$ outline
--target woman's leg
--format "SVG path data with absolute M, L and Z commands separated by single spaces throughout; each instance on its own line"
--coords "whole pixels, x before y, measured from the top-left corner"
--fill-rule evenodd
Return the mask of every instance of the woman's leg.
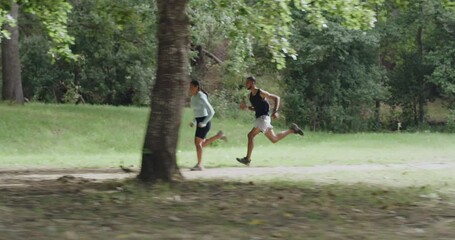
M 205 141 L 206 140 L 198 137 L 195 137 L 195 141 L 194 141 L 196 149 L 197 155 L 197 161 L 198 161 L 196 166 L 202 167 L 202 162 L 203 144 Z
M 220 139 L 226 140 L 226 138 L 223 132 L 221 131 L 220 130 L 217 134 L 207 139 L 204 140 L 206 141 L 203 141 L 202 147 L 204 147 L 211 144 L 213 142 L 219 139 Z

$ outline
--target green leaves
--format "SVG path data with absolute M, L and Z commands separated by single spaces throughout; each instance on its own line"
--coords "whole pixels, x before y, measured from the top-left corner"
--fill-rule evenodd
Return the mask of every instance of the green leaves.
M 386 89 L 383 83 L 385 73 L 380 68 L 377 63 L 377 51 L 379 44 L 379 36 L 371 31 L 354 30 L 343 27 L 341 18 L 332 18 L 326 23 L 327 27 L 320 30 L 318 26 L 309 23 L 304 15 L 299 18 L 295 17 L 294 30 L 291 44 L 295 46 L 300 57 L 295 61 L 287 61 L 288 66 L 284 73 L 284 79 L 287 84 L 284 109 L 287 121 L 305 124 L 315 130 L 327 130 L 339 132 L 360 131 L 370 129 L 370 125 L 373 121 L 374 114 L 365 114 L 365 112 L 374 113 L 375 100 L 386 98 Z
M 24 0 L 20 1 L 22 9 L 26 12 L 36 16 L 38 20 L 42 23 L 51 41 L 51 45 L 49 53 L 54 60 L 62 57 L 71 60 L 77 60 L 77 56 L 70 51 L 70 45 L 74 44 L 74 37 L 70 36 L 67 29 L 68 19 L 68 15 L 71 11 L 72 7 L 66 0 L 48 0 L 44 1 Z
M 15 26 L 16 24 L 16 20 L 14 19 L 9 15 L 8 16 L 8 11 L 4 10 L 0 8 L 0 26 L 2 26 L 4 24 L 8 24 L 12 26 Z M 0 44 L 3 37 L 9 39 L 10 35 L 10 33 L 9 32 L 5 30 L 0 28 Z
M 49 53 L 54 61 L 59 58 L 63 58 L 71 60 L 76 60 L 77 56 L 70 51 L 70 45 L 74 44 L 74 38 L 70 36 L 67 30 L 68 18 L 68 14 L 70 13 L 72 6 L 65 0 L 13 0 L 20 5 L 21 10 L 27 13 L 34 15 L 43 25 L 51 41 L 51 45 Z M 15 24 L 18 19 L 12 19 L 7 13 L 7 8 L 9 8 L 4 2 L 0 7 L 0 26 L 3 24 Z M 9 38 L 9 33 L 5 30 L 0 30 L 0 42 L 3 37 Z
M 381 4 L 384 0 L 376 0 L 367 2 L 358 0 L 347 1 L 341 0 L 317 0 L 313 1 L 297 0 L 268 0 L 258 1 L 236 0 L 218 0 L 212 1 L 192 0 L 191 7 L 193 13 L 209 12 L 212 18 L 218 21 L 226 36 L 231 38 L 231 40 L 236 41 L 247 38 L 263 46 L 266 46 L 271 56 L 271 61 L 275 63 L 278 69 L 284 68 L 286 64 L 286 58 L 297 59 L 297 53 L 288 41 L 292 34 L 292 29 L 296 12 L 302 12 L 309 23 L 316 26 L 320 30 L 327 27 L 327 17 L 337 16 L 343 19 L 342 24 L 346 27 L 352 29 L 368 29 L 374 26 L 376 20 L 373 9 L 376 5 Z M 193 19 L 198 18 L 199 14 L 192 14 Z M 198 28 L 198 20 L 196 19 L 195 28 Z M 248 50 L 251 56 L 252 48 Z M 241 41 L 236 44 L 242 45 Z

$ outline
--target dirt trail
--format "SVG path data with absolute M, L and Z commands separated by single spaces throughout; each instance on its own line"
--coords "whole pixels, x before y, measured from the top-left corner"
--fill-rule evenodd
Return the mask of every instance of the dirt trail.
M 229 179 L 240 180 L 251 179 L 251 177 L 291 177 L 297 180 L 305 180 L 306 174 L 321 173 L 327 173 L 343 171 L 352 172 L 357 172 L 389 170 L 401 170 L 405 171 L 418 170 L 455 169 L 455 163 L 410 163 L 406 164 L 373 164 L 351 165 L 325 165 L 306 167 L 240 167 L 218 168 L 208 168 L 203 171 L 190 171 L 187 169 L 180 170 L 186 179 Z M 118 179 L 133 178 L 136 174 L 137 169 L 132 169 L 136 172 L 126 173 L 120 169 L 32 169 L 30 170 L 12 169 L 0 170 L 0 188 L 27 186 L 29 182 L 47 180 L 53 180 L 70 181 L 74 179 L 92 181 L 102 181 L 112 179 Z

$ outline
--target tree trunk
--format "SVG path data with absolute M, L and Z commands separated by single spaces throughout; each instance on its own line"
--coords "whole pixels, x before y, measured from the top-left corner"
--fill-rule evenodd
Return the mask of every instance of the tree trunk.
M 159 22 L 159 26 L 157 34 L 159 44 L 158 49 L 158 65 L 156 81 L 152 91 L 151 112 L 148 123 L 143 149 L 141 170 L 138 179 L 145 181 L 154 181 L 158 180 L 171 181 L 181 177 L 176 161 L 176 150 L 177 146 L 179 129 L 181 122 L 182 111 L 189 82 L 189 63 L 188 59 L 189 41 L 189 19 L 186 12 L 188 0 L 157 0 Z
M 375 102 L 375 110 L 374 114 L 375 120 L 375 129 L 378 130 L 381 128 L 380 113 L 381 115 L 381 101 L 378 99 L 376 99 Z M 377 50 L 377 63 L 380 68 L 382 64 L 381 61 L 381 50 L 380 52 L 381 46 L 379 46 Z M 375 10 L 375 16 L 378 22 L 375 24 L 379 24 L 380 19 L 379 14 L 379 7 L 380 6 L 376 5 Z
M 15 102 L 19 104 L 23 104 L 24 102 L 23 92 L 21 78 L 21 69 L 19 51 L 19 31 L 17 25 L 13 27 L 9 25 L 5 25 L 4 28 L 11 33 L 11 39 L 2 39 L 1 47 L 2 49 L 2 74 L 3 80 L 2 99 L 11 101 Z M 18 20 L 18 14 L 19 8 L 16 3 L 12 3 L 11 9 L 9 13 L 14 19 Z
M 418 69 L 417 72 L 417 81 L 419 85 L 418 100 L 418 124 L 422 124 L 424 120 L 424 105 L 426 104 L 425 93 L 425 78 L 424 73 L 422 69 Z M 420 26 L 418 29 L 416 37 L 416 41 L 417 43 L 419 64 L 423 69 L 423 39 L 422 41 L 423 35 L 423 28 Z

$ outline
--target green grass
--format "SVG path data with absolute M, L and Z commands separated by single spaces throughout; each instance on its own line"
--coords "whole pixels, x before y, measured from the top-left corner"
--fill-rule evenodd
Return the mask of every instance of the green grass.
M 33 103 L 22 106 L 0 104 L 0 167 L 116 167 L 122 163 L 126 165 L 139 165 L 144 134 L 149 112 L 149 108 L 101 106 L 83 105 L 84 106 L 43 104 Z M 325 164 L 407 163 L 412 162 L 442 162 L 455 161 L 455 136 L 450 134 L 432 133 L 376 133 L 338 134 L 307 132 L 305 137 L 291 136 L 276 144 L 272 144 L 262 135 L 257 136 L 252 159 L 255 166 L 309 166 Z M 246 152 L 246 135 L 253 125 L 242 120 L 214 118 L 211 134 L 215 134 L 217 130 L 223 130 L 228 134 L 229 143 L 218 142 L 204 150 L 204 160 L 206 167 L 238 166 L 234 158 L 244 156 Z M 186 108 L 180 134 L 178 150 L 178 162 L 183 167 L 191 166 L 197 161 L 193 143 L 194 129 L 188 126 L 193 114 Z M 284 129 L 277 124 L 275 131 Z
M 444 239 L 454 239 L 453 202 L 455 195 L 455 177 L 452 169 L 426 169 L 409 167 L 404 169 L 343 171 L 335 169 L 329 172 L 313 172 L 268 176 L 256 176 L 240 182 L 234 179 L 185 181 L 178 184 L 156 184 L 148 187 L 133 180 L 101 183 L 77 178 L 69 182 L 44 180 L 40 181 L 9 180 L 9 188 L 0 188 L 0 228 L 6 239 L 144 239 L 199 239 L 203 236 L 208 239 Z M 140 153 L 149 110 L 145 108 L 101 106 L 47 105 L 34 103 L 23 106 L 0 105 L 0 168 L 26 168 L 117 167 L 120 163 L 137 165 L 140 161 Z M 434 163 L 455 161 L 455 135 L 439 133 L 379 133 L 335 134 L 307 132 L 306 137 L 291 136 L 276 144 L 272 144 L 263 136 L 258 136 L 253 157 L 254 166 L 305 166 L 380 163 L 406 163 L 417 162 Z M 252 125 L 241 120 L 215 118 L 212 134 L 222 128 L 229 136 L 229 143 L 218 142 L 204 151 L 204 160 L 206 167 L 240 166 L 234 159 L 246 152 L 246 135 Z M 178 157 L 179 164 L 184 167 L 193 166 L 196 158 L 193 143 L 194 129 L 188 127 L 192 112 L 186 109 L 181 130 Z M 12 183 L 22 183 L 29 187 L 15 187 Z M 277 123 L 276 130 L 283 129 Z M 153 228 L 144 228 L 144 223 Z

